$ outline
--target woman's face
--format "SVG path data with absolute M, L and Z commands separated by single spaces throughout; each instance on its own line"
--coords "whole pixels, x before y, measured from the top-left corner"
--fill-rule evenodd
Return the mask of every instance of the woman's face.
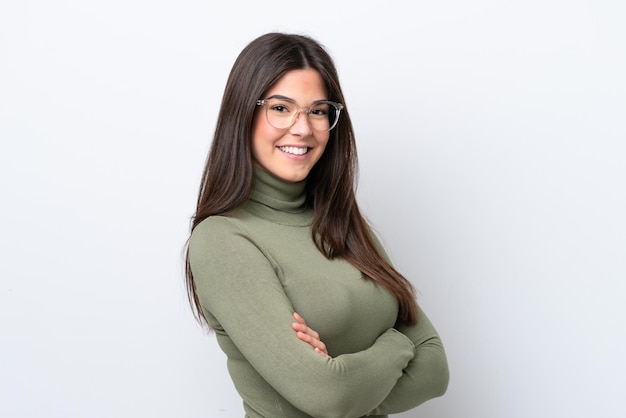
M 287 182 L 298 182 L 304 180 L 322 155 L 330 136 L 330 132 L 313 130 L 304 111 L 298 114 L 295 124 L 288 129 L 278 129 L 269 124 L 266 115 L 266 106 L 258 106 L 254 118 L 252 135 L 252 154 L 254 163 L 277 178 Z M 327 94 L 322 78 L 316 70 L 308 69 L 288 70 L 266 93 L 263 99 L 278 97 L 291 101 L 301 108 L 308 108 L 315 100 L 327 100 Z

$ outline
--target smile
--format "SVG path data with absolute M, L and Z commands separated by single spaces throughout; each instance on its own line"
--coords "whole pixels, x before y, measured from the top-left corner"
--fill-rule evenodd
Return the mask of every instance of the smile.
M 285 146 L 281 146 L 277 148 L 286 153 L 296 155 L 302 155 L 306 154 L 309 150 L 309 148 L 307 147 L 303 147 Z

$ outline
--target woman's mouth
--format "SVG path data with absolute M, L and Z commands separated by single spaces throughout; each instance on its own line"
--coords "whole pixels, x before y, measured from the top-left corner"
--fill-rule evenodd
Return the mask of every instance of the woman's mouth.
M 303 147 L 285 146 L 280 146 L 277 148 L 283 152 L 294 155 L 302 155 L 306 154 L 309 150 L 311 148 L 307 147 Z

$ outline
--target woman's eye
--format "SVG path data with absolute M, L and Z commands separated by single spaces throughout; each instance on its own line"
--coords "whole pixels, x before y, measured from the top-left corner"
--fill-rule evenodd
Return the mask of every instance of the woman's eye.
M 317 108 L 312 108 L 310 112 L 312 115 L 319 116 L 324 116 L 328 114 L 328 109 L 324 107 L 319 107 Z
M 280 113 L 289 113 L 290 111 L 290 110 L 286 105 L 280 104 L 276 104 L 271 107 L 271 109 L 274 111 Z

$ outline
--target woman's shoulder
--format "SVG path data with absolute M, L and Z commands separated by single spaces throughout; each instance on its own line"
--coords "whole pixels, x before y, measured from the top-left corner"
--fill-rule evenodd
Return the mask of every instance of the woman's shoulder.
M 191 233 L 191 241 L 211 237 L 218 240 L 223 239 L 229 235 L 246 235 L 248 234 L 246 225 L 251 222 L 245 212 L 238 208 L 233 211 L 223 214 L 209 216 L 196 225 Z
M 248 234 L 237 219 L 229 216 L 219 215 L 214 215 L 206 218 L 193 228 L 189 238 L 188 244 L 190 260 L 194 260 L 198 254 L 203 257 L 208 253 L 216 252 L 221 253 L 224 248 L 234 246 L 243 236 L 245 241 Z
M 370 223 L 368 223 L 368 228 L 373 242 L 376 249 L 379 253 L 388 263 L 392 264 L 389 256 L 385 247 L 387 247 L 383 243 L 382 237 L 380 235 Z
M 236 218 L 227 214 L 225 215 L 213 215 L 206 218 L 193 228 L 191 234 L 191 238 L 202 236 L 208 234 L 213 235 L 217 234 L 230 233 L 240 229 L 239 223 Z

